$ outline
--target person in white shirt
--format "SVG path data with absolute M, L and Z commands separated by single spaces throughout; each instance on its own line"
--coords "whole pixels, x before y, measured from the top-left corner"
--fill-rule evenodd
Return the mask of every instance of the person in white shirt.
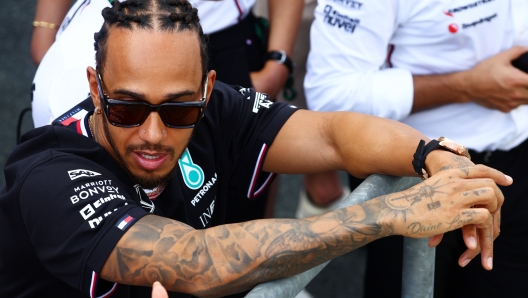
M 445 134 L 455 141 L 463 143 L 469 148 L 474 162 L 494 166 L 515 177 L 523 179 L 524 169 L 528 163 L 528 74 L 512 66 L 511 62 L 528 51 L 528 2 L 521 0 L 397 0 L 354 1 L 350 0 L 320 0 L 315 11 L 315 19 L 311 29 L 311 45 L 305 81 L 307 104 L 310 109 L 322 111 L 354 111 L 402 121 L 432 138 Z M 495 243 L 494 269 L 487 273 L 471 263 L 461 263 L 463 270 L 456 267 L 456 259 L 449 256 L 455 248 L 450 248 L 449 237 L 437 249 L 437 263 L 435 296 L 510 297 L 526 296 L 522 282 L 528 280 L 528 204 L 528 183 L 521 182 L 504 192 L 507 199 L 502 210 L 505 219 L 502 223 L 501 234 Z M 369 286 L 390 275 L 391 264 L 384 263 L 382 256 L 394 252 L 395 247 L 376 241 L 378 254 L 369 250 L 365 292 L 366 296 L 399 297 L 400 292 L 390 287 Z M 376 257 L 382 264 L 375 269 L 370 260 Z M 392 266 L 396 273 L 399 269 L 397 264 Z M 395 279 L 396 285 L 401 285 L 401 279 Z
M 211 42 L 210 47 L 211 66 L 217 71 L 220 80 L 224 82 L 253 88 L 274 98 L 281 90 L 292 70 L 276 56 L 265 58 L 266 51 L 284 53 L 290 60 L 302 13 L 303 0 L 284 1 L 280 0 L 269 0 L 269 34 L 263 44 L 259 37 L 248 31 L 253 29 L 255 17 L 251 12 L 257 0 L 243 0 L 213 1 L 195 0 L 189 2 L 198 9 L 204 33 L 210 35 Z M 71 5 L 72 0 L 38 0 L 34 34 L 32 40 L 32 55 L 35 63 L 39 65 L 34 80 L 32 111 L 34 126 L 39 127 L 48 124 L 67 110 L 75 101 L 80 102 L 88 96 L 89 89 L 86 80 L 86 66 L 95 66 L 93 43 L 93 34 L 98 31 L 103 23 L 101 12 L 103 8 L 110 6 L 110 0 L 77 0 L 64 17 L 62 24 L 55 24 L 60 11 L 66 12 L 65 8 Z M 53 43 L 49 40 L 53 31 L 58 30 Z M 227 38 L 231 47 L 222 44 L 222 40 Z M 264 53 L 258 52 L 263 45 Z

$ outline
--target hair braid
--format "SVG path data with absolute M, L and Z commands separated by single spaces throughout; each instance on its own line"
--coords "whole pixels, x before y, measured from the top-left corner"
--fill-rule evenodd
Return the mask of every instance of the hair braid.
M 170 32 L 175 31 L 177 32 L 187 30 L 195 31 L 198 35 L 199 39 L 202 69 L 202 80 L 204 83 L 207 73 L 208 54 L 207 49 L 207 36 L 203 33 L 198 15 L 198 10 L 191 5 L 188 1 L 182 0 L 129 0 L 123 1 L 113 0 L 110 7 L 106 7 L 102 12 L 104 23 L 99 32 L 94 34 L 94 46 L 96 53 L 96 62 L 98 70 L 102 72 L 104 67 L 106 52 L 106 45 L 110 29 L 114 27 L 126 28 L 130 30 L 139 29 L 145 29 Z

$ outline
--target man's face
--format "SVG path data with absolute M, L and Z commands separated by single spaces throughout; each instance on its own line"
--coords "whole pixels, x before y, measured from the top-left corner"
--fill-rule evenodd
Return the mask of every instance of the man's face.
M 200 49 L 197 34 L 191 31 L 175 32 L 165 32 L 112 28 L 108 37 L 106 61 L 103 71 L 101 84 L 108 98 L 148 103 L 156 105 L 168 102 L 200 101 L 203 96 Z M 152 112 L 140 126 L 130 128 L 116 127 L 109 123 L 104 114 L 95 115 L 95 138 L 129 173 L 138 183 L 147 188 L 151 188 L 166 180 L 190 140 L 193 129 L 170 128 L 165 126 L 157 112 Z M 98 91 L 94 89 L 95 71 L 89 68 L 88 73 L 92 95 L 95 106 L 100 106 Z M 214 73 L 209 75 L 209 94 L 214 82 Z

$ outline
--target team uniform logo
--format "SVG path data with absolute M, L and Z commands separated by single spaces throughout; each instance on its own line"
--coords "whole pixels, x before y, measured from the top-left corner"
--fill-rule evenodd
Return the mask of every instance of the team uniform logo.
M 102 174 L 96 172 L 82 169 L 75 169 L 77 170 L 72 170 L 68 171 L 68 174 L 71 180 L 74 180 L 81 177 L 92 177 L 97 176 Z
M 141 191 L 141 187 L 139 184 L 135 184 L 134 187 L 139 198 L 141 207 L 148 211 L 150 213 L 154 213 L 155 206 L 153 201 L 147 195 L 148 202 L 144 200 L 143 199 L 142 193 Z
M 118 228 L 123 231 L 134 222 L 135 218 L 127 214 L 117 221 L 116 226 Z
M 201 167 L 193 163 L 191 156 L 187 148 L 182 155 L 178 162 L 179 164 L 183 179 L 187 187 L 191 189 L 195 190 L 199 188 L 203 185 L 204 181 L 204 173 Z

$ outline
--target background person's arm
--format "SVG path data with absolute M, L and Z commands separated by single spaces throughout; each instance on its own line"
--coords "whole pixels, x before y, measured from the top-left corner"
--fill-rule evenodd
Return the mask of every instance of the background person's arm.
M 304 0 L 269 0 L 268 4 L 270 28 L 268 42 L 268 51 L 281 50 L 285 52 L 291 58 L 300 23 L 303 10 Z M 285 65 L 281 65 L 276 61 L 272 60 L 268 60 L 260 71 L 250 73 L 251 81 L 255 90 L 261 92 L 268 94 L 271 98 L 275 99 L 284 86 L 288 76 L 288 70 Z
M 458 170 L 443 171 L 433 178 L 408 190 L 376 198 L 367 202 L 307 219 L 270 219 L 218 226 L 204 230 L 197 230 L 176 221 L 152 215 L 147 215 L 134 224 L 121 238 L 108 258 L 101 273 L 103 279 L 123 284 L 150 285 L 158 279 L 169 291 L 192 293 L 197 296 L 221 296 L 246 290 L 259 283 L 284 277 L 292 276 L 382 237 L 393 235 L 403 235 L 411 237 L 426 237 L 458 228 L 469 224 L 480 225 L 484 234 L 492 234 L 491 211 L 496 210 L 503 202 L 502 195 L 493 181 L 502 184 L 509 184 L 506 177 L 496 170 L 482 166 L 470 168 L 465 172 Z M 492 265 L 488 261 L 492 254 L 492 238 L 482 236 L 483 266 L 490 270 Z M 476 179 L 468 184 L 467 178 L 492 177 L 493 179 Z M 474 205 L 480 205 L 485 208 L 469 208 Z M 431 202 L 436 206 L 430 209 Z
M 38 0 L 36 9 L 35 18 L 34 20 L 40 22 L 45 22 L 48 24 L 53 24 L 55 28 L 50 28 L 46 26 L 34 26 L 31 42 L 31 56 L 35 65 L 39 65 L 46 52 L 50 48 L 54 41 L 57 32 L 72 3 L 72 0 Z
M 527 74 L 512 66 L 511 62 L 528 50 L 526 47 L 513 47 L 481 62 L 471 69 L 466 71 L 436 75 L 413 76 L 414 88 L 414 98 L 412 112 L 416 112 L 451 103 L 457 103 L 474 102 L 488 108 L 508 112 L 520 105 L 528 104 L 528 74 Z

